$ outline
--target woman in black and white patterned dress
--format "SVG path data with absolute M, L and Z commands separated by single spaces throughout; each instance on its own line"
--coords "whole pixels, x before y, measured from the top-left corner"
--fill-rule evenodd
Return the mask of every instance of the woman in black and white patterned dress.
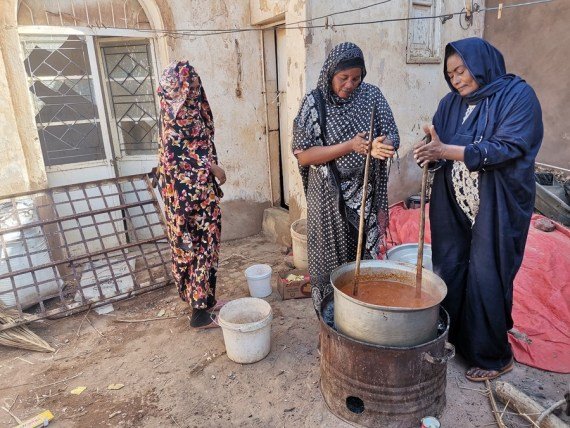
M 363 54 L 360 48 L 352 43 L 345 42 L 338 45 L 330 52 L 322 68 L 317 87 L 305 96 L 294 124 L 292 149 L 298 160 L 307 200 L 308 242 L 309 273 L 311 278 L 313 302 L 318 315 L 321 302 L 332 290 L 330 283 L 330 274 L 335 268 L 356 258 L 365 161 L 372 108 L 376 106 L 371 164 L 365 209 L 365 241 L 362 258 L 377 258 L 381 250 L 388 221 L 387 183 L 388 179 L 388 160 L 392 158 L 399 145 L 399 134 L 390 108 L 382 93 L 376 86 L 362 82 L 366 74 Z

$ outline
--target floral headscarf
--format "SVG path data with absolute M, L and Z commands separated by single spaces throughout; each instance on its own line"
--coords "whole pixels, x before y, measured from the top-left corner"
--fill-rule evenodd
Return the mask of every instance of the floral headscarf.
M 159 86 L 157 92 L 160 98 L 160 106 L 163 113 L 163 120 L 175 121 L 182 107 L 187 101 L 187 107 L 198 111 L 202 117 L 206 128 L 206 132 L 212 139 L 214 135 L 214 127 L 212 114 L 200 77 L 188 61 L 174 61 L 165 69 L 160 79 Z

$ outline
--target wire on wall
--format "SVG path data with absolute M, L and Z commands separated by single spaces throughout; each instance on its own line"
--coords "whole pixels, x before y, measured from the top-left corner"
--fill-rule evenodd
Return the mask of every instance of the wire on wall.
M 279 28 L 285 25 L 294 25 L 307 22 L 311 22 L 316 20 L 325 18 L 325 19 L 329 18 L 333 16 L 359 11 L 369 8 L 387 3 L 392 0 L 384 0 L 379 2 L 378 2 L 365 6 L 348 10 L 341 11 L 328 14 L 318 17 L 312 18 L 291 23 L 278 25 L 277 28 Z
M 460 20 L 459 24 L 464 29 L 468 28 L 468 21 L 465 21 L 465 16 L 468 12 L 463 8 L 461 11 L 428 16 L 412 17 L 392 18 L 373 20 L 330 24 L 328 19 L 332 16 L 358 11 L 390 2 L 392 0 L 384 0 L 363 7 L 331 13 L 326 15 L 297 22 L 278 25 L 276 28 L 293 30 L 298 29 L 328 29 L 338 27 L 379 24 L 420 20 L 439 19 L 444 23 L 454 17 L 459 16 Z M 151 33 L 164 37 L 183 38 L 193 38 L 217 35 L 233 34 L 244 32 L 253 32 L 266 31 L 268 29 L 253 27 L 248 27 L 244 28 L 235 28 L 183 29 L 168 30 L 166 29 L 139 29 L 136 31 Z M 521 3 L 506 5 L 501 4 L 503 9 L 532 6 L 561 0 L 534 0 Z M 493 7 L 480 7 L 477 3 L 473 3 L 473 9 L 469 12 L 471 23 L 474 14 L 494 10 L 498 10 L 501 6 Z M 315 21 L 321 19 L 326 20 L 321 24 L 296 25 Z M 95 30 L 99 28 L 106 28 L 108 27 L 89 25 L 88 27 Z M 269 28 L 272 32 L 275 27 Z
M 336 12 L 318 17 L 292 23 L 281 24 L 275 28 L 292 30 L 297 29 L 323 29 L 360 25 L 368 25 L 431 19 L 439 19 L 444 23 L 455 16 L 459 16 L 460 20 L 460 25 L 463 29 L 467 29 L 470 24 L 466 26 L 464 17 L 467 13 L 464 7 L 461 11 L 435 15 L 415 17 L 390 18 L 384 19 L 330 24 L 328 20 L 331 16 L 343 14 L 361 10 L 390 2 L 392 0 L 386 0 L 358 8 Z M 140 30 L 143 31 L 152 31 L 166 35 L 189 37 L 201 37 L 222 34 L 227 34 L 251 31 L 264 31 L 265 29 L 250 27 L 246 28 L 222 29 L 180 29 L 168 31 L 156 30 Z M 530 6 L 552 2 L 557 0 L 534 0 L 521 3 L 511 4 L 502 6 L 503 9 Z M 470 22 L 473 22 L 473 14 L 494 10 L 498 10 L 500 6 L 494 7 L 482 7 L 478 4 L 474 3 L 473 8 L 470 12 Z M 322 24 L 313 24 L 312 22 L 321 19 L 326 19 Z M 308 22 L 312 24 L 304 25 L 299 25 Z

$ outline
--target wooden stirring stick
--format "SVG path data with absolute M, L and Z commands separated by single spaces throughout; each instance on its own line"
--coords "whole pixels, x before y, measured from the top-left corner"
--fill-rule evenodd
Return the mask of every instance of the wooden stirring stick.
M 365 163 L 364 176 L 363 190 L 360 214 L 358 237 L 358 242 L 355 271 L 353 287 L 353 296 L 356 296 L 358 291 L 358 277 L 360 273 L 360 265 L 362 253 L 363 239 L 365 210 L 367 191 L 371 151 L 374 132 L 374 122 L 376 106 L 374 104 L 373 106 L 371 114 L 367 154 Z
M 423 261 L 424 237 L 425 233 L 425 202 L 428 177 L 428 162 L 426 162 L 423 167 L 422 176 L 422 180 L 420 200 L 420 223 L 418 245 L 417 270 L 416 273 L 416 298 L 420 298 L 421 296 L 422 277 Z M 431 140 L 431 135 L 427 135 L 422 140 L 428 144 Z

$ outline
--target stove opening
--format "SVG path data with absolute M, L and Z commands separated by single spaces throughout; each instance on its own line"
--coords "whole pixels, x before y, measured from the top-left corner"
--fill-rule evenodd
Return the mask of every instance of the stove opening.
M 349 410 L 354 413 L 357 414 L 363 413 L 365 409 L 364 402 L 360 398 L 352 396 L 348 396 L 346 400 L 346 405 Z

